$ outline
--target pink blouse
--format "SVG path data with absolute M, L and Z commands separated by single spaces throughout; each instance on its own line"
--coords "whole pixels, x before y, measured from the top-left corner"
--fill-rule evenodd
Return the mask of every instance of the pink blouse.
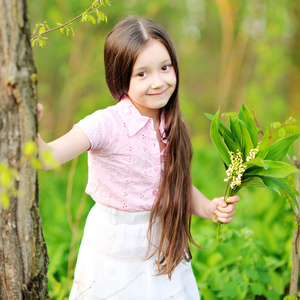
M 91 144 L 91 148 L 88 152 L 88 180 L 86 191 L 96 202 L 121 210 L 134 212 L 151 210 L 153 204 L 157 193 L 162 175 L 164 162 L 163 157 L 165 150 L 160 153 L 160 149 L 152 119 L 141 115 L 134 105 L 128 98 L 124 98 L 118 103 L 103 110 L 99 110 L 88 116 L 75 125 L 82 129 L 89 139 Z M 162 113 L 161 122 L 159 128 L 162 137 L 164 133 L 165 121 Z

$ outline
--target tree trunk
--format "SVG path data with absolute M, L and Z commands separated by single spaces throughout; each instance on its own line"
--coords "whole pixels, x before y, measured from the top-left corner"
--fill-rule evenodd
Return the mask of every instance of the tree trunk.
M 35 140 L 37 130 L 36 113 L 36 72 L 32 56 L 32 51 L 30 43 L 30 31 L 26 0 L 0 0 L 0 164 L 7 166 L 11 169 L 18 170 L 21 176 L 13 181 L 14 191 L 10 191 L 9 209 L 3 209 L 0 199 L 0 299 L 7 300 L 32 299 L 44 299 L 47 292 L 47 271 L 48 257 L 41 227 L 41 220 L 38 207 L 38 195 L 37 172 L 31 165 L 28 159 L 24 160 L 22 154 L 23 149 L 26 143 Z M 0 184 L 0 194 L 3 188 Z
M 300 77 L 300 56 L 299 52 L 300 42 L 300 26 L 299 22 L 300 12 L 300 1 L 290 0 L 289 3 L 291 13 L 290 18 L 293 23 L 293 28 L 294 32 L 289 51 L 290 56 L 291 66 L 289 71 L 288 90 L 288 100 L 289 106 L 292 112 L 290 113 L 294 116 L 300 116 L 300 95 L 299 91 Z M 296 220 L 294 226 L 293 236 L 292 253 L 292 264 L 291 279 L 289 295 L 293 296 L 297 296 L 299 284 L 299 247 L 300 229 L 299 225 L 300 221 L 300 213 L 296 206 L 295 211 L 295 216 Z M 300 169 L 300 146 L 299 148 L 297 157 L 294 162 L 298 169 Z M 297 172 L 297 189 L 300 193 L 300 174 Z M 298 202 L 300 206 L 300 196 L 297 196 Z
M 300 229 L 299 222 L 300 224 L 300 213 L 296 206 L 294 210 L 295 216 L 294 228 L 293 232 L 292 253 L 292 262 L 291 279 L 290 286 L 289 295 L 293 296 L 297 296 L 298 292 L 299 272 L 299 259 Z M 298 158 L 295 157 L 294 160 L 295 165 L 300 171 L 300 146 L 299 144 L 298 153 Z M 298 172 L 296 176 L 296 188 L 300 193 L 300 172 Z M 299 205 L 300 207 L 300 196 L 296 196 Z

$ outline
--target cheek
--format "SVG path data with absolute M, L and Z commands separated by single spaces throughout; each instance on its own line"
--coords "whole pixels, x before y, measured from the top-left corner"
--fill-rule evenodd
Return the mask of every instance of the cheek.
M 171 74 L 170 72 L 169 81 L 169 83 L 172 85 L 176 86 L 177 80 L 176 75 L 174 70 Z
M 136 93 L 136 85 L 135 80 L 130 80 L 130 82 L 128 90 L 128 94 L 130 95 Z
M 148 82 L 145 80 L 143 81 L 141 81 L 137 82 L 133 81 L 130 87 L 131 92 L 135 94 L 142 94 L 146 92 L 148 90 L 149 86 Z
M 171 79 L 170 84 L 171 85 L 172 85 L 173 92 L 176 88 L 177 82 L 177 80 L 175 76 Z

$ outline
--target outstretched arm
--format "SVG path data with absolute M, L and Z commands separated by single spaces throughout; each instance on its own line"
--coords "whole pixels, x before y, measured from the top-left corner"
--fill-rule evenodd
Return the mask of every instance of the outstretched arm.
M 195 186 L 193 186 L 192 205 L 192 214 L 199 217 L 213 220 L 215 222 L 219 221 L 223 223 L 230 223 L 232 220 L 236 212 L 235 209 L 235 203 L 240 200 L 239 196 L 234 196 L 227 198 L 228 206 L 225 202 L 222 197 L 216 198 L 211 201 L 204 196 Z M 214 217 L 217 216 L 217 218 Z
M 57 139 L 49 143 L 47 143 L 41 138 L 39 134 L 37 136 L 37 141 L 39 148 L 39 159 L 43 166 L 42 170 L 47 170 L 53 168 L 53 166 L 47 165 L 43 158 L 43 153 L 48 152 L 50 153 L 57 164 L 60 165 L 76 157 L 90 148 L 90 142 L 88 138 L 84 132 L 78 127 L 75 127 L 68 132 L 68 133 Z M 37 109 L 38 115 L 38 119 L 42 118 L 43 107 L 38 103 Z

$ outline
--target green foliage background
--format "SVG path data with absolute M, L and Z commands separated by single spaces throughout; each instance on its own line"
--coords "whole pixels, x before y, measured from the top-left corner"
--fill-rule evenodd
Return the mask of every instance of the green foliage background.
M 236 111 L 243 104 L 254 110 L 257 119 L 262 127 L 269 126 L 270 122 L 278 121 L 283 122 L 291 115 L 299 121 L 300 113 L 300 56 L 299 52 L 300 30 L 300 0 L 273 1 L 269 0 L 176 0 L 111 0 L 111 7 L 102 8 L 109 21 L 96 26 L 91 23 L 73 23 L 75 37 L 62 35 L 59 31 L 50 33 L 45 48 L 34 48 L 34 56 L 38 74 L 38 88 L 39 102 L 44 105 L 44 116 L 40 125 L 40 133 L 45 140 L 49 141 L 65 133 L 80 119 L 96 110 L 114 104 L 105 83 L 103 59 L 103 46 L 107 34 L 116 22 L 128 14 L 148 17 L 163 25 L 173 38 L 177 49 L 181 75 L 180 90 L 182 111 L 191 131 L 194 150 L 193 173 L 194 184 L 209 198 L 223 195 L 225 187 L 225 170 L 209 138 L 210 121 L 204 116 L 204 112 L 215 113 L 220 105 L 221 112 Z M 213 222 L 194 218 L 192 230 L 198 243 L 206 249 L 200 250 L 193 248 L 193 267 L 203 299 L 282 299 L 287 292 L 291 267 L 292 213 L 286 200 L 269 191 L 259 189 L 241 190 L 241 200 L 237 207 L 237 214 L 233 223 L 222 227 L 220 241 L 215 239 Z M 86 154 L 82 154 L 77 161 L 68 163 L 56 170 L 40 173 L 40 207 L 43 220 L 43 227 L 50 258 L 49 273 L 49 296 L 53 299 L 66 299 L 72 282 L 73 270 L 86 216 L 93 202 L 89 197 L 84 198 L 84 189 L 87 179 Z M 32 28 L 39 22 L 46 22 L 52 28 L 58 23 L 63 23 L 82 13 L 90 5 L 91 1 L 28 0 Z M 70 226 L 70 210 L 74 221 L 77 215 L 78 224 Z M 75 168 L 75 178 L 69 178 Z M 84 203 L 83 210 L 80 203 Z

